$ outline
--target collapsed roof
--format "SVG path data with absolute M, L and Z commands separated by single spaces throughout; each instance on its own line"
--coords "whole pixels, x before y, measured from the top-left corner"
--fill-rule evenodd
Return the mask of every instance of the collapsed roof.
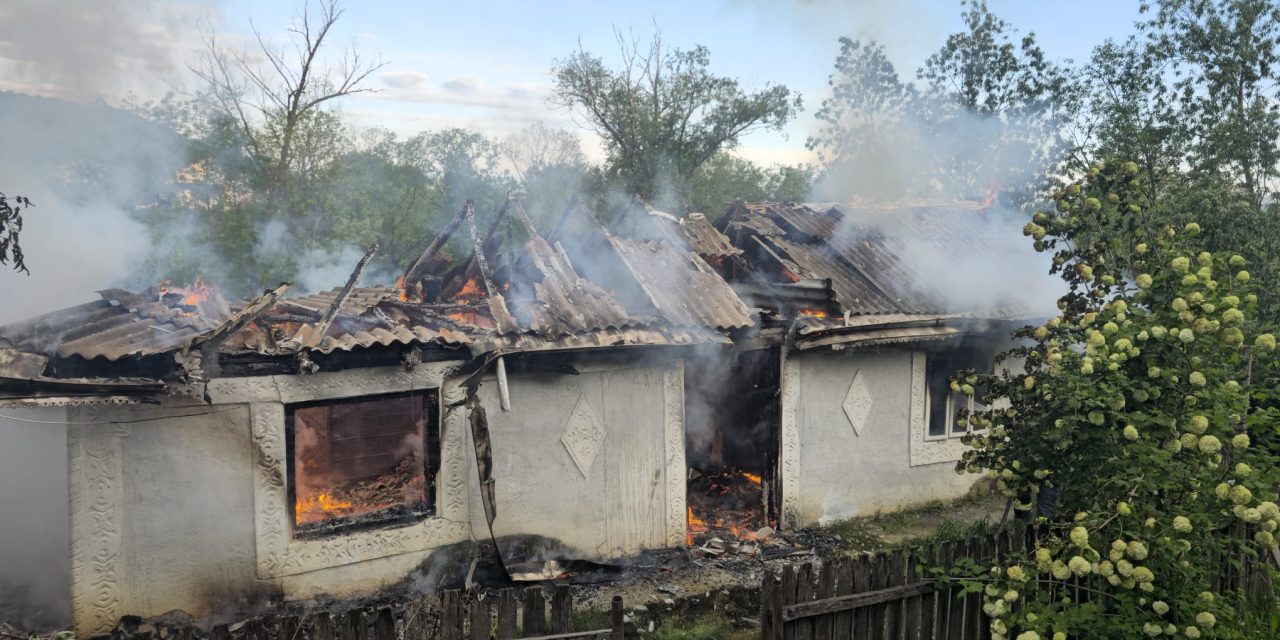
M 174 385 L 221 375 L 254 375 L 441 359 L 470 360 L 493 354 L 645 346 L 678 346 L 758 337 L 779 320 L 792 322 L 794 342 L 801 347 L 879 339 L 886 342 L 947 337 L 960 319 L 1018 317 L 1016 309 L 953 309 L 911 261 L 909 243 L 925 242 L 941 253 L 983 250 L 967 219 L 982 211 L 967 205 L 893 212 L 894 226 L 883 224 L 885 212 L 864 213 L 834 205 L 734 203 L 714 224 L 699 213 L 680 217 L 653 209 L 637 199 L 606 228 L 590 210 L 572 204 L 550 232 L 538 231 L 518 200 L 510 196 L 484 230 L 469 201 L 392 286 L 357 286 L 375 248 L 370 249 L 343 287 L 300 297 L 286 297 L 287 284 L 247 301 L 225 301 L 215 286 L 158 287 L 138 293 L 115 289 L 98 292 L 101 299 L 0 328 L 0 403 L 65 404 L 126 401 Z M 441 250 L 463 226 L 470 237 L 470 256 L 450 265 Z M 588 222 L 585 231 L 569 234 L 565 220 L 575 213 Z

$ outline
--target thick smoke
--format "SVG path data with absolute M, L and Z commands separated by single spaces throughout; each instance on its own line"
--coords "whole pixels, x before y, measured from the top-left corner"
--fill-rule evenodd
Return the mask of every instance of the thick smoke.
M 184 30 L 194 22 L 193 7 L 181 5 L 162 5 L 152 0 L 60 0 L 54 5 L 42 0 L 6 0 L 0 7 L 0 72 L 0 90 L 12 90 L 78 101 L 92 100 L 103 96 L 120 97 L 131 92 L 151 93 L 177 69 L 175 54 L 184 46 Z
M 1018 306 L 1035 313 L 1052 311 L 1055 299 L 1064 292 L 1059 279 L 1049 276 L 1049 255 L 1035 252 L 1031 241 L 1019 233 L 1036 201 L 1036 194 L 1061 159 L 1052 116 L 1033 111 L 995 115 L 975 113 L 953 102 L 952 98 L 908 89 L 898 94 L 898 101 L 870 115 L 855 109 L 847 114 L 838 155 L 830 159 L 812 188 L 813 200 L 843 204 L 852 213 L 838 233 L 854 240 L 870 226 L 895 239 L 918 282 L 944 293 L 947 310 L 989 309 L 1002 306 Z M 935 208 L 934 216 L 957 215 L 955 220 L 936 220 L 944 230 L 910 219 L 913 205 Z M 832 127 L 826 126 L 813 135 L 832 139 Z M 951 245 L 950 250 L 939 251 L 938 241 Z M 979 212 L 972 206 L 980 201 L 985 205 Z
M 23 211 L 24 224 L 21 239 L 30 275 L 0 270 L 0 323 L 7 323 L 93 299 L 95 290 L 122 284 L 146 249 L 147 232 L 131 215 L 138 205 L 154 199 L 180 163 L 181 139 L 129 113 L 98 104 L 83 105 L 0 92 L 0 130 L 5 131 L 6 153 L 0 155 L 0 189 L 10 196 L 24 195 L 37 205 Z

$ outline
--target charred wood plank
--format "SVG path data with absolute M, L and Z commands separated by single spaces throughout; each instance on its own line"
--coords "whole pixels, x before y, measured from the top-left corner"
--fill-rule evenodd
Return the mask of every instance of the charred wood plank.
M 469 200 L 465 208 L 465 213 L 473 241 L 475 256 L 475 261 L 488 294 L 489 310 L 495 322 L 502 331 L 508 333 L 516 330 L 518 326 L 506 307 L 504 298 L 498 291 L 493 283 L 492 274 L 484 248 L 484 241 L 481 237 L 475 221 L 474 204 Z
M 313 325 L 307 325 L 299 330 L 294 340 L 304 347 L 314 347 L 320 345 L 342 306 L 348 299 L 370 261 L 378 250 L 378 243 L 373 243 L 367 250 L 350 275 L 347 281 L 326 310 L 320 321 Z
M 406 287 L 422 279 L 425 274 L 425 270 L 430 266 L 430 262 L 458 228 L 465 216 L 466 207 L 464 206 L 450 221 L 446 226 L 433 240 L 423 252 L 410 266 L 404 273 L 404 283 Z
M 395 615 L 389 606 L 384 606 L 379 609 L 375 618 L 373 630 L 375 640 L 397 640 Z

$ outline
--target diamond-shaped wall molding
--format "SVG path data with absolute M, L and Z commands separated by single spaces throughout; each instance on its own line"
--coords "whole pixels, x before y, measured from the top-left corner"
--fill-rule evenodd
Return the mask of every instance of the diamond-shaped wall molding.
M 843 401 L 842 407 L 856 434 L 860 435 L 867 422 L 873 402 L 871 394 L 865 383 L 864 378 L 859 369 L 854 375 Z
M 587 477 L 596 457 L 602 446 L 606 433 L 604 427 L 585 396 L 580 396 L 576 405 L 567 422 L 561 440 L 570 456 L 585 479 Z

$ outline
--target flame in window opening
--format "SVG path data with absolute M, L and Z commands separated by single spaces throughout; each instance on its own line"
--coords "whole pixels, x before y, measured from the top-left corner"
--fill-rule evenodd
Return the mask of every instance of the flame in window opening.
M 352 508 L 353 502 L 337 499 L 327 492 L 321 492 L 306 499 L 300 499 L 296 502 L 295 511 L 300 521 L 307 521 L 340 515 Z M 311 518 L 306 516 L 318 516 L 323 518 Z

